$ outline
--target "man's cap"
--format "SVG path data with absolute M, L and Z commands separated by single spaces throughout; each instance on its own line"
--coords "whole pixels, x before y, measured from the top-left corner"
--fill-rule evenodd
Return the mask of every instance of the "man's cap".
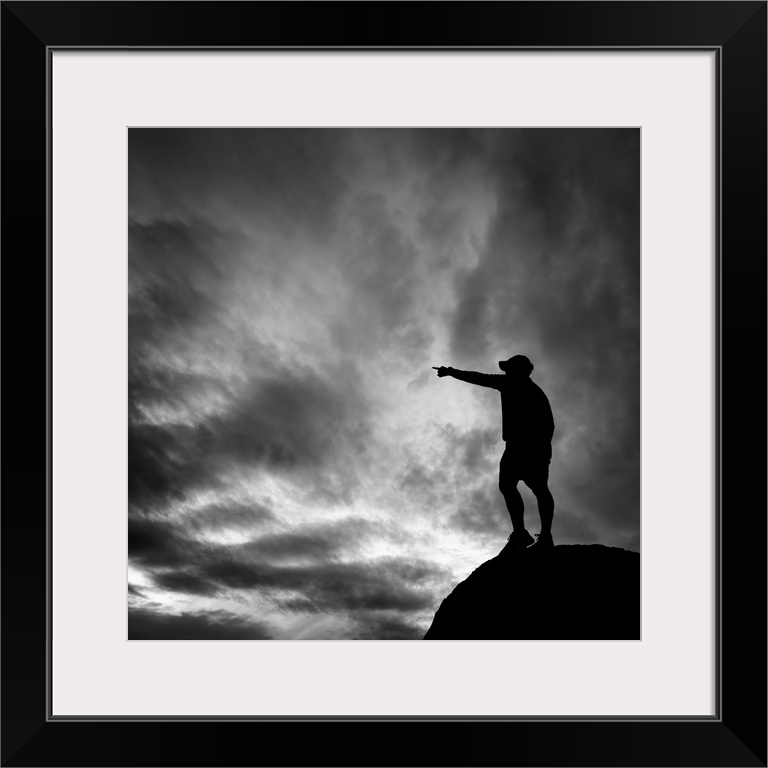
M 515 355 L 504 361 L 500 361 L 499 364 L 500 369 L 506 372 L 511 371 L 518 370 L 529 375 L 533 370 L 534 366 L 526 356 L 522 355 Z

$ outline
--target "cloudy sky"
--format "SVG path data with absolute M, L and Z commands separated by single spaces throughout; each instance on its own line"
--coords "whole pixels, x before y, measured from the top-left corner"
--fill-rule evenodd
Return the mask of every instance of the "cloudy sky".
M 497 360 L 524 353 L 535 363 L 532 377 L 550 398 L 556 425 L 549 482 L 556 502 L 555 543 L 600 543 L 639 551 L 640 229 L 639 131 L 634 129 L 131 129 L 129 133 L 129 637 L 137 639 L 420 639 L 440 602 L 461 579 L 501 549 L 512 527 L 496 482 L 502 447 L 499 393 L 436 375 L 433 364 L 498 373 Z M 522 485 L 528 530 L 540 529 L 534 498 Z

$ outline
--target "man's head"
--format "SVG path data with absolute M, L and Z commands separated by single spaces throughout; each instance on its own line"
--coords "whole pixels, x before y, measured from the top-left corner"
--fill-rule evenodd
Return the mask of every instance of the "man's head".
M 507 360 L 499 362 L 499 367 L 508 375 L 518 378 L 525 378 L 529 377 L 534 367 L 528 358 L 522 355 L 515 355 Z

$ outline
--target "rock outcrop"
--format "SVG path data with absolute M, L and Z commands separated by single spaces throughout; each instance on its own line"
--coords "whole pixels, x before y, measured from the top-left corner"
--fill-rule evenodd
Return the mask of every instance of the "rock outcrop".
M 638 553 L 599 545 L 560 545 L 547 552 L 505 549 L 497 556 L 479 566 L 442 601 L 424 640 L 523 640 L 611 640 L 640 638 L 640 557 Z

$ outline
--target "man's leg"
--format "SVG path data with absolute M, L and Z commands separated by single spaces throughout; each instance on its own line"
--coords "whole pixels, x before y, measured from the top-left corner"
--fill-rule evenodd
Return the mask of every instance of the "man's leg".
M 511 487 L 506 487 L 503 494 L 508 511 L 512 522 L 513 532 L 518 533 L 525 531 L 524 518 L 524 503 L 521 494 L 515 485 Z
M 524 503 L 517 486 L 519 478 L 509 454 L 505 451 L 502 457 L 500 465 L 499 488 L 504 498 L 511 520 L 514 533 L 521 533 L 525 531 L 524 518 Z
M 537 500 L 538 508 L 541 520 L 541 535 L 546 536 L 551 535 L 551 531 L 554 513 L 554 500 L 546 482 L 542 484 L 536 484 L 531 488 Z
M 541 532 L 540 537 L 544 538 L 551 537 L 551 531 L 554 513 L 554 499 L 548 487 L 549 471 L 549 461 L 545 462 L 536 462 L 526 473 L 523 479 L 536 497 L 541 523 Z

